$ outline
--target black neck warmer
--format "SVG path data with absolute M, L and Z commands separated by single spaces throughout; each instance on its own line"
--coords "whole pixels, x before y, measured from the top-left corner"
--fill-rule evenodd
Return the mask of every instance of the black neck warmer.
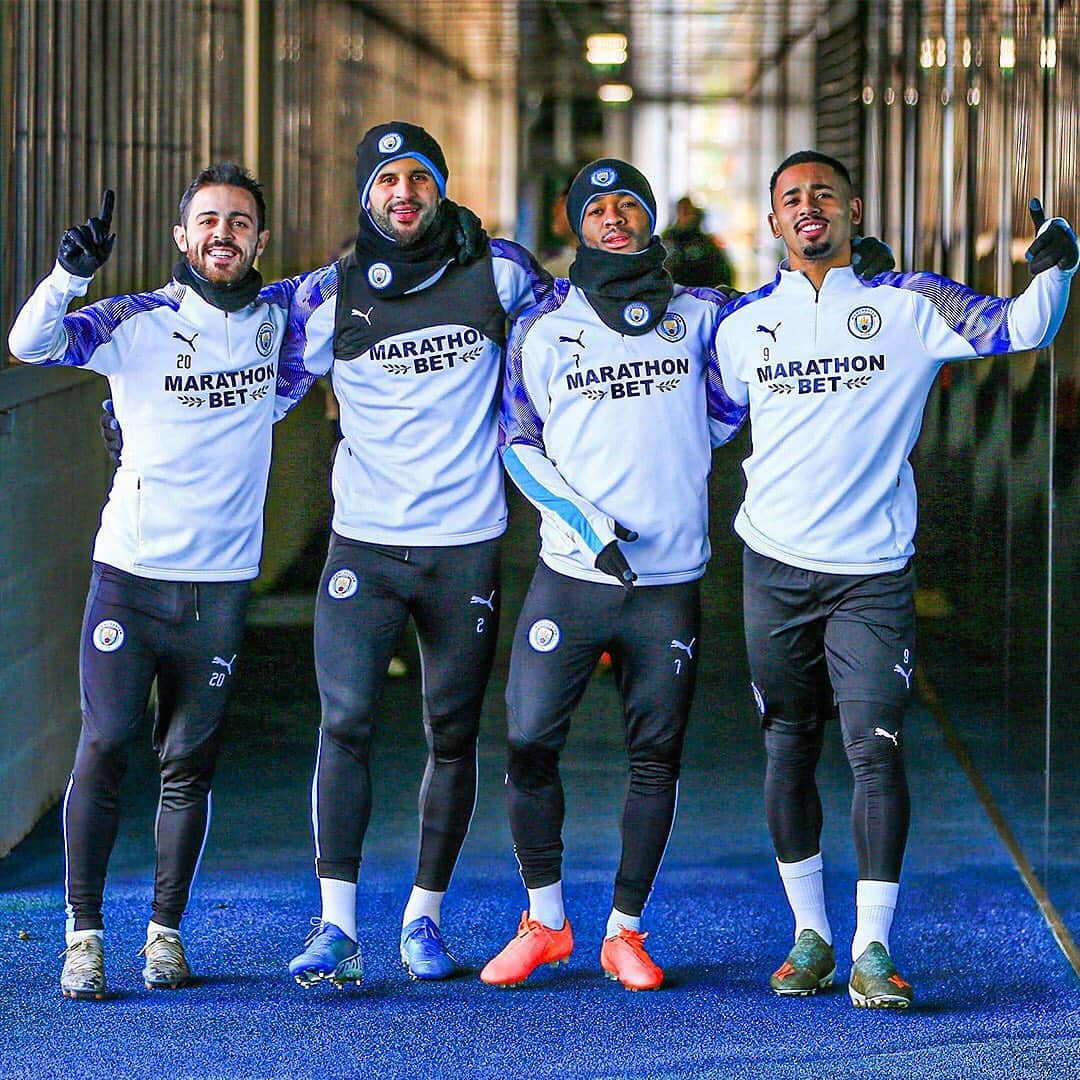
M 607 326 L 620 333 L 635 336 L 643 335 L 657 325 L 663 317 L 673 293 L 673 280 L 663 266 L 667 253 L 657 237 L 653 236 L 648 247 L 642 251 L 629 255 L 579 246 L 569 273 L 570 281 L 585 293 L 589 303 Z
M 237 282 L 223 285 L 214 283 L 204 278 L 195 271 L 186 259 L 181 259 L 173 268 L 173 278 L 178 282 L 191 288 L 210 305 L 227 312 L 235 312 L 245 307 L 255 300 L 263 285 L 262 275 L 253 267 Z
M 417 287 L 456 258 L 459 249 L 453 235 L 457 221 L 447 200 L 443 200 L 431 225 L 415 244 L 404 246 L 386 236 L 376 227 L 366 211 L 361 211 L 355 249 L 359 266 L 365 269 L 369 283 L 381 296 L 397 297 Z

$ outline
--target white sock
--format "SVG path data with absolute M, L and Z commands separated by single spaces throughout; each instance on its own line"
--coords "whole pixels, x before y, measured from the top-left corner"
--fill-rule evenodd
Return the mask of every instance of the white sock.
M 357 938 L 356 911 L 357 883 L 328 878 L 319 878 L 322 905 L 321 916 L 322 921 L 334 924 L 355 942 Z
M 96 937 L 103 941 L 103 930 L 97 929 L 89 929 L 80 931 L 67 931 L 65 935 L 65 941 L 67 948 L 71 946 L 92 937 Z
M 624 913 L 613 907 L 608 918 L 605 937 L 613 937 L 618 935 L 620 927 L 640 932 L 641 922 L 641 916 L 634 916 Z
M 820 851 L 806 859 L 792 863 L 784 863 L 777 860 L 777 864 L 787 898 L 795 920 L 794 936 L 796 941 L 804 928 L 813 930 L 828 944 L 832 944 L 832 934 L 825 907 L 823 884 L 823 861 Z
M 562 929 L 565 923 L 565 912 L 563 903 L 562 884 L 561 880 L 550 885 L 535 889 L 528 889 L 530 918 L 551 929 L 558 930 Z
M 148 922 L 146 935 L 148 941 L 159 934 L 172 937 L 181 940 L 180 930 L 176 928 L 168 927 L 158 924 L 151 920 Z
M 427 916 L 438 927 L 440 923 L 442 902 L 446 891 L 436 892 L 413 886 L 402 919 L 402 927 L 423 916 Z
M 852 944 L 852 961 L 857 960 L 869 944 L 875 941 L 880 942 L 889 952 L 889 937 L 898 897 L 899 883 L 869 880 L 858 880 L 857 885 L 856 905 L 857 909 L 857 924 Z

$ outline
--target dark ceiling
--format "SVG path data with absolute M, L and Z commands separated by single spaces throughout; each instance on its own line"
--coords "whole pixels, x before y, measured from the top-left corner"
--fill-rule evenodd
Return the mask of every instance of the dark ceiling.
M 479 80 L 516 80 L 523 93 L 530 96 L 587 96 L 602 79 L 584 60 L 585 40 L 591 32 L 619 31 L 629 38 L 629 58 L 618 79 L 632 84 L 637 100 L 708 101 L 743 98 L 753 90 L 763 67 L 792 43 L 812 32 L 826 17 L 829 8 L 854 6 L 827 4 L 820 0 L 455 0 L 415 0 L 405 8 L 389 0 L 376 0 L 361 6 L 420 40 L 428 42 Z

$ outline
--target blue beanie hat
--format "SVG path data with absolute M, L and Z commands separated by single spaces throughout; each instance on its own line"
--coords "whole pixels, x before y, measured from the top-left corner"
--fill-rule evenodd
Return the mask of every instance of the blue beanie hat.
M 395 121 L 371 127 L 357 147 L 356 185 L 361 209 L 366 209 L 371 187 L 377 174 L 387 163 L 404 158 L 414 158 L 431 171 L 441 197 L 445 197 L 448 168 L 441 148 L 436 140 L 422 127 L 406 122 Z
M 612 158 L 595 160 L 584 167 L 572 181 L 566 200 L 568 221 L 580 241 L 582 224 L 586 208 L 593 198 L 612 193 L 625 193 L 634 197 L 646 210 L 650 219 L 650 230 L 655 232 L 656 216 L 656 202 L 649 182 L 641 172 L 625 161 Z

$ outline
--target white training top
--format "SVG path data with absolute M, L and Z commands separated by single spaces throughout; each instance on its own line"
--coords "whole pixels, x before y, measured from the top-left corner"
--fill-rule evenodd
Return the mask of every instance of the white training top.
M 848 267 L 830 269 L 818 293 L 807 278 L 784 263 L 773 282 L 737 300 L 717 332 L 716 344 L 724 385 L 734 399 L 750 406 L 752 453 L 744 463 L 746 495 L 733 523 L 736 532 L 753 551 L 799 568 L 835 574 L 867 574 L 901 569 L 913 554 L 918 502 L 909 456 L 919 434 L 925 404 L 935 376 L 944 362 L 1045 346 L 1057 332 L 1067 305 L 1071 274 L 1053 268 L 1035 276 L 1021 296 L 1006 299 L 983 296 L 953 281 L 931 273 L 886 273 L 864 282 Z
M 65 315 L 72 298 L 85 295 L 92 279 L 72 276 L 57 263 L 22 308 L 8 336 L 11 353 L 27 363 L 83 367 L 106 376 L 124 441 L 121 464 L 115 473 L 94 545 L 94 559 L 140 577 L 185 581 L 232 581 L 258 576 L 273 422 L 285 415 L 315 380 L 300 368 L 278 368 L 278 352 L 284 337 L 292 282 L 276 283 L 262 289 L 256 301 L 232 314 L 206 303 L 192 288 L 174 281 L 155 291 L 108 298 Z
M 396 318 L 393 308 L 413 304 L 422 309 L 419 327 L 383 337 L 355 358 L 334 360 L 335 311 L 339 284 L 338 263 L 304 276 L 297 293 L 290 326 L 305 369 L 316 376 L 331 372 L 343 437 L 333 464 L 334 532 L 355 540 L 401 546 L 452 546 L 494 539 L 505 531 L 507 518 L 503 472 L 498 455 L 498 409 L 503 363 L 503 347 L 471 324 L 470 313 L 453 307 L 467 302 L 438 279 L 400 297 L 374 303 L 352 315 L 376 332 Z M 505 240 L 491 240 L 491 284 L 506 315 L 510 317 L 548 292 L 551 281 L 523 247 Z
M 619 544 L 640 585 L 674 584 L 700 578 L 709 557 L 707 483 L 712 448 L 735 435 L 747 412 L 728 398 L 720 381 L 713 341 L 725 298 L 711 290 L 676 287 L 664 317 L 654 329 L 637 336 L 623 335 L 603 323 L 581 290 L 560 278 L 551 296 L 522 315 L 513 328 L 508 352 L 501 435 L 504 463 L 515 483 L 540 512 L 541 559 L 552 569 L 567 576 L 617 586 L 618 582 L 594 567 L 596 555 L 614 538 L 614 522 L 640 534 L 638 540 Z

